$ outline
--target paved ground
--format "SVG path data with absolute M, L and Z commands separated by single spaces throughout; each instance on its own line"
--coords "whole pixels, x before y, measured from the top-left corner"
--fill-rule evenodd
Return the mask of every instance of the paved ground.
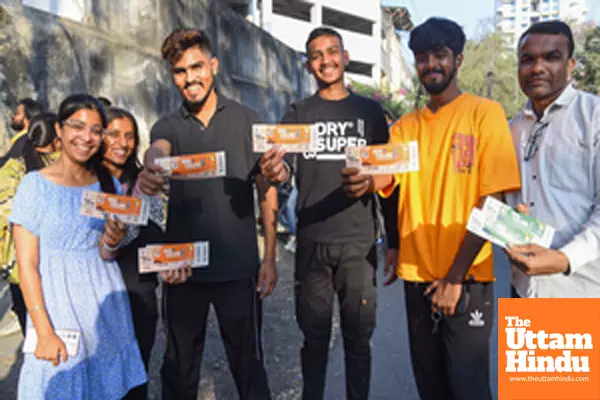
M 291 255 L 280 248 L 281 258 L 279 262 L 280 279 L 276 292 L 264 304 L 264 341 L 267 369 L 274 398 L 279 400 L 300 398 L 301 379 L 298 352 L 301 341 L 301 335 L 296 325 L 293 313 L 293 267 Z M 378 326 L 373 337 L 373 348 L 372 399 L 394 399 L 417 400 L 417 396 L 410 365 L 407 342 L 402 285 L 398 283 L 391 287 L 380 288 L 378 299 Z M 202 377 L 198 399 L 232 400 L 237 398 L 214 317 L 211 315 L 207 338 L 207 348 L 201 373 Z M 21 341 L 20 334 L 7 337 L 0 337 L 0 399 L 16 399 L 16 387 L 20 365 L 19 348 Z M 345 399 L 342 344 L 339 335 L 339 323 L 337 317 L 334 324 L 334 337 L 331 348 L 326 399 L 331 400 Z M 164 349 L 164 339 L 159 325 L 150 374 L 151 399 L 160 399 L 160 357 Z M 508 296 L 508 271 L 506 262 L 501 252 L 496 252 L 498 281 L 495 293 L 501 297 Z M 496 356 L 492 360 L 492 385 L 496 393 Z M 495 329 L 492 338 L 493 345 L 492 354 L 497 354 L 497 335 Z M 7 299 L 0 299 L 0 306 Z

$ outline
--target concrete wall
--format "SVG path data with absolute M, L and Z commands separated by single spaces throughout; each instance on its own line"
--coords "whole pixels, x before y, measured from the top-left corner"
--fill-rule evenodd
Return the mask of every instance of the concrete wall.
M 119 0 L 88 0 L 82 23 L 59 17 L 32 7 L 22 5 L 19 0 L 0 0 L 0 155 L 6 148 L 11 133 L 9 114 L 18 98 L 28 96 L 40 99 L 54 109 L 66 95 L 76 92 L 86 92 L 109 97 L 118 105 L 128 108 L 137 116 L 145 145 L 149 129 L 156 119 L 179 106 L 180 98 L 173 85 L 168 71 L 160 56 L 159 50 L 163 40 L 175 27 L 199 27 L 208 31 L 221 63 L 218 85 L 221 91 L 257 110 L 266 121 L 274 121 L 281 117 L 290 102 L 309 94 L 310 80 L 303 67 L 300 55 L 249 23 L 216 0 L 137 0 L 133 3 Z
M 263 29 L 269 32 L 294 49 L 301 52 L 305 52 L 305 42 L 309 34 L 313 29 L 323 25 L 322 20 L 322 9 L 325 7 L 371 21 L 373 25 L 372 34 L 368 35 L 337 27 L 335 28 L 343 38 L 345 47 L 349 52 L 351 60 L 373 65 L 372 77 L 346 72 L 347 78 L 364 83 L 379 85 L 381 76 L 381 0 L 303 0 L 304 3 L 312 4 L 311 15 L 311 22 L 273 13 L 272 6 L 274 0 L 263 0 L 261 3 L 260 16 L 250 15 L 250 19 L 256 19 L 261 21 Z

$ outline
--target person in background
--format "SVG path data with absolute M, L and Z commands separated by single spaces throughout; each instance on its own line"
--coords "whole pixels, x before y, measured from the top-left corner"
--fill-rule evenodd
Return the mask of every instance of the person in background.
M 14 111 L 11 123 L 11 127 L 16 134 L 10 139 L 10 146 L 8 152 L 1 157 L 0 158 L 0 167 L 3 166 L 6 161 L 11 158 L 19 157 L 22 152 L 26 140 L 24 140 L 30 126 L 32 118 L 45 111 L 44 105 L 30 98 L 24 98 L 19 101 Z
M 288 230 L 289 237 L 283 248 L 292 253 L 295 253 L 296 249 L 296 207 L 298 192 L 297 188 L 293 183 L 289 182 L 281 186 L 278 191 L 278 204 L 282 205 L 279 212 L 279 220 Z
M 24 98 L 19 101 L 13 115 L 11 127 L 16 133 L 11 139 L 11 145 L 14 145 L 17 140 L 25 135 L 28 131 L 32 118 L 41 113 L 46 109 L 41 103 L 30 98 Z
M 9 221 L 13 224 L 20 283 L 28 313 L 26 340 L 33 340 L 36 346 L 33 353 L 26 353 L 20 374 L 18 393 L 19 399 L 121 399 L 133 388 L 148 381 L 135 337 L 126 290 L 118 264 L 113 261 L 118 253 L 118 248 L 125 235 L 126 227 L 116 219 L 101 220 L 82 215 L 81 210 L 84 190 L 111 193 L 121 193 L 119 184 L 102 164 L 101 144 L 106 121 L 101 105 L 94 97 L 82 94 L 68 96 L 60 105 L 56 126 L 62 145 L 61 155 L 48 167 L 26 174 L 18 187 Z M 76 354 L 68 354 L 65 335 L 60 330 L 71 330 L 70 336 L 78 334 Z
M 420 167 L 419 171 L 390 176 L 361 174 L 355 167 L 343 170 L 342 180 L 349 197 L 354 198 L 379 189 L 384 197 L 397 187 L 399 191 L 398 213 L 393 219 L 398 225 L 400 251 L 389 249 L 395 259 L 391 265 L 386 263 L 384 272 L 403 279 L 412 366 L 420 398 L 424 400 L 452 399 L 457 400 L 491 400 L 489 368 L 490 364 L 489 338 L 494 322 L 494 268 L 491 244 L 466 230 L 467 221 L 473 209 L 482 207 L 487 196 L 502 199 L 503 193 L 520 189 L 518 165 L 504 111 L 499 103 L 459 90 L 457 75 L 463 60 L 465 36 L 461 27 L 455 21 L 433 17 L 411 30 L 409 45 L 415 56 L 417 75 L 430 97 L 427 105 L 402 117 L 390 130 L 391 143 L 418 142 Z
M 572 74 L 575 67 L 573 34 L 569 26 L 562 21 L 545 21 L 531 26 L 522 35 L 518 43 L 518 72 L 521 88 L 530 100 L 510 124 L 521 170 L 522 190 L 508 197 L 510 204 L 557 229 L 549 249 L 533 244 L 509 248 L 507 252 L 512 262 L 513 297 L 570 298 L 600 297 L 600 97 L 576 89 L 573 85 Z
M 18 318 L 18 323 L 24 336 L 25 332 L 26 310 L 21 291 L 19 287 L 18 271 L 14 246 L 13 234 L 7 219 L 11 211 L 15 194 L 21 181 L 27 172 L 35 171 L 51 164 L 59 156 L 60 142 L 55 129 L 56 115 L 51 113 L 42 113 L 32 118 L 27 135 L 21 138 L 23 145 L 21 152 L 11 151 L 7 160 L 0 169 L 0 259 L 3 278 L 9 282 L 12 301 L 12 309 Z M 3 330 L 4 335 L 9 333 L 13 330 Z
M 155 292 L 158 282 L 155 274 L 139 274 L 138 255 L 138 249 L 145 246 L 150 242 L 160 242 L 161 230 L 151 221 L 147 227 L 141 227 L 139 234 L 132 242 L 121 248 L 116 259 L 119 264 L 128 293 L 136 336 L 144 363 L 147 371 L 154 342 L 158 317 L 157 297 Z M 134 194 L 135 183 L 141 170 L 141 165 L 137 157 L 140 140 L 137 122 L 131 113 L 121 108 L 112 107 L 105 109 L 108 125 L 103 138 L 103 164 L 121 184 L 123 193 L 130 196 Z M 148 392 L 147 383 L 132 390 L 126 398 L 127 400 L 138 399 L 142 400 L 148 398 Z M 154 201 L 153 197 L 148 201 Z

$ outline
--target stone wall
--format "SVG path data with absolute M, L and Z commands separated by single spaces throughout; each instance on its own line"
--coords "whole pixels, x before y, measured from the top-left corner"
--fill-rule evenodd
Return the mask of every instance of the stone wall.
M 266 121 L 274 121 L 281 117 L 290 102 L 307 95 L 312 84 L 302 65 L 302 56 L 245 20 L 217 0 L 139 0 L 128 2 L 120 0 L 91 0 L 84 24 L 68 20 L 20 4 L 19 0 L 0 0 L 0 155 L 7 148 L 9 136 L 13 134 L 10 129 L 10 113 L 18 98 L 29 96 L 41 100 L 52 109 L 56 109 L 61 100 L 70 93 L 85 92 L 109 97 L 113 102 L 130 110 L 137 116 L 145 146 L 148 132 L 155 120 L 177 107 L 180 101 L 159 51 L 162 41 L 174 29 L 180 27 L 200 27 L 209 33 L 221 65 L 218 77 L 218 86 L 222 92 L 257 110 Z

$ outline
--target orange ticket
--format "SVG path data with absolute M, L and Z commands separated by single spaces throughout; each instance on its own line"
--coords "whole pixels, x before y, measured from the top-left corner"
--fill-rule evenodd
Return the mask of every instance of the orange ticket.
M 182 179 L 200 179 L 222 177 L 226 175 L 226 156 L 224 151 L 205 153 L 170 157 L 156 158 L 155 163 L 164 170 L 166 176 Z
M 135 225 L 147 225 L 150 211 L 148 201 L 139 198 L 86 190 L 84 190 L 82 199 L 81 214 L 95 218 L 104 219 L 108 216 L 115 216 L 120 220 L 126 224 Z
M 317 131 L 313 125 L 305 124 L 254 124 L 252 128 L 253 140 L 253 151 L 256 153 L 263 153 L 276 146 L 289 153 L 312 152 L 317 152 Z
M 346 166 L 352 168 L 359 168 L 363 173 L 374 174 L 407 173 L 419 170 L 419 153 L 417 140 L 405 143 L 399 143 L 380 145 L 349 147 L 346 148 Z
M 139 272 L 144 273 L 159 272 L 189 266 L 193 268 L 198 267 L 204 267 L 208 266 L 209 260 L 209 247 L 207 241 L 202 242 L 175 244 L 167 244 L 151 245 L 138 249 L 139 265 Z

